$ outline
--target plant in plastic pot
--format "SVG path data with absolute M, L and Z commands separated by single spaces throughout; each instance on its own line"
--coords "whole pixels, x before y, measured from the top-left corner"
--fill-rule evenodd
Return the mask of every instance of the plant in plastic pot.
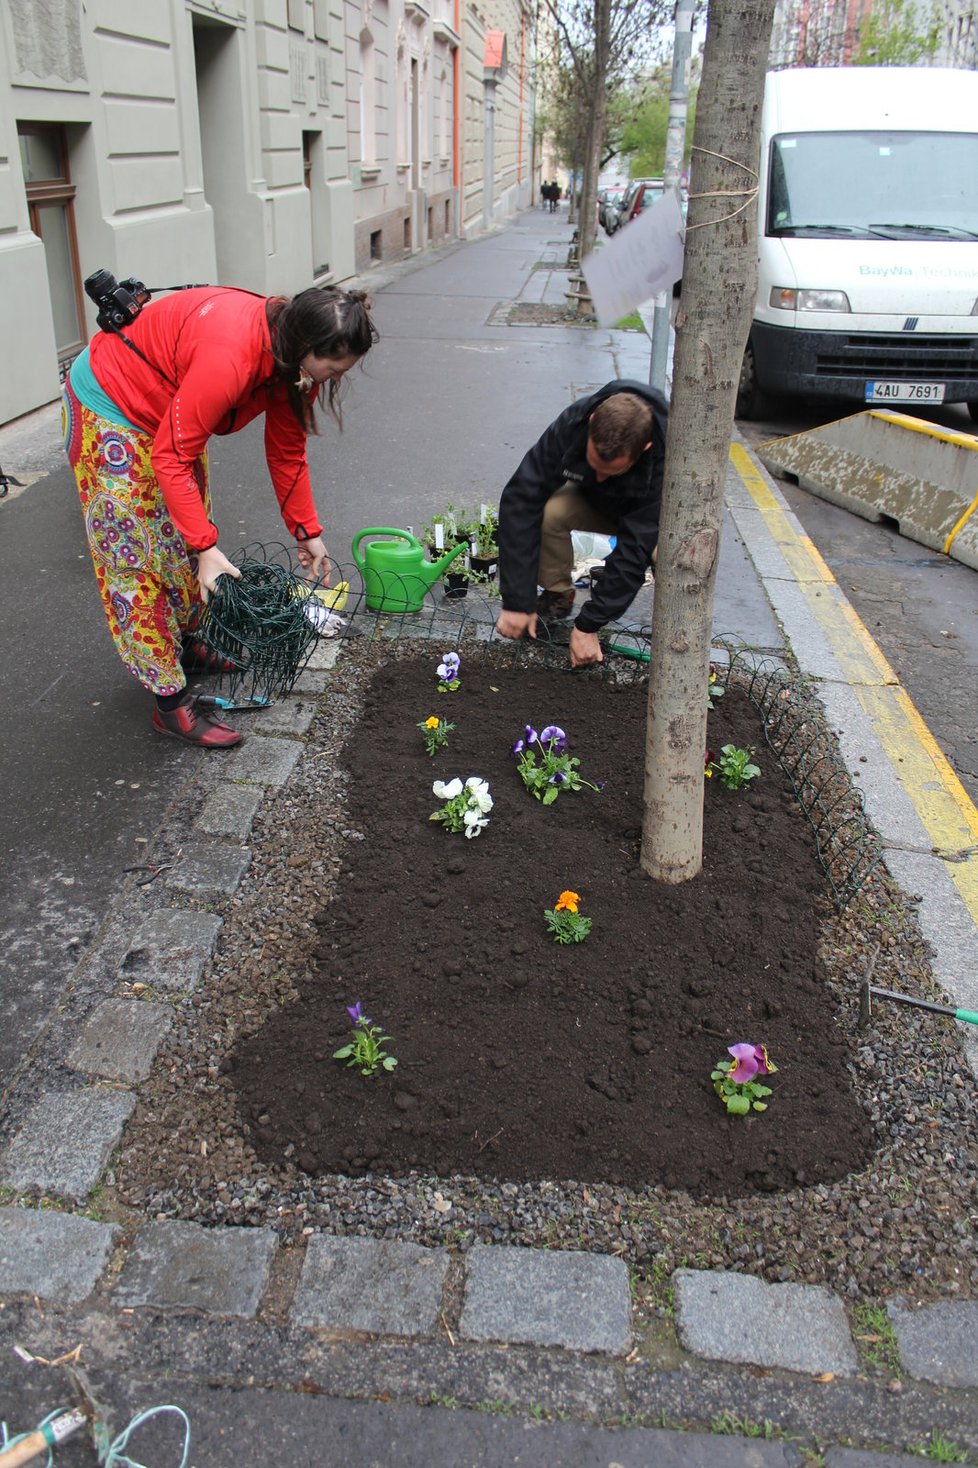
M 437 512 L 421 529 L 420 537 L 431 559 L 436 559 L 459 544 L 469 543 L 472 520 L 471 514 L 449 502 L 442 511 Z M 455 561 L 445 578 L 445 595 L 447 599 L 458 599 L 465 596 L 469 577 L 466 558 Z
M 498 560 L 498 517 L 496 509 L 486 504 L 481 504 L 478 518 L 474 518 L 470 530 L 470 551 L 469 562 L 474 580 L 479 579 L 485 582 L 489 582 L 495 579 Z

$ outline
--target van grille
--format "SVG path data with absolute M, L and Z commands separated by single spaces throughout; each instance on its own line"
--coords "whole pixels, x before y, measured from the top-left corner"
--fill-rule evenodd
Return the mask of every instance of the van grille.
M 973 380 L 978 374 L 978 337 L 933 337 L 902 335 L 842 338 L 834 352 L 819 352 L 816 358 L 816 374 L 832 377 L 847 376 L 902 381 L 937 378 L 948 382 Z

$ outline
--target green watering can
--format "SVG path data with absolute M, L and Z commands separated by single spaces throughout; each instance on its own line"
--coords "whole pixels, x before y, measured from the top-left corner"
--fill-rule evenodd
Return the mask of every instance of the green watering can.
M 391 527 L 370 527 L 357 532 L 352 543 L 352 555 L 363 579 L 367 608 L 374 611 L 400 613 L 420 611 L 426 591 L 444 574 L 451 563 L 469 549 L 465 541 L 436 561 L 427 561 L 422 544 L 409 532 Z M 396 541 L 372 541 L 366 546 L 363 557 L 358 553 L 361 540 L 373 536 L 396 537 Z

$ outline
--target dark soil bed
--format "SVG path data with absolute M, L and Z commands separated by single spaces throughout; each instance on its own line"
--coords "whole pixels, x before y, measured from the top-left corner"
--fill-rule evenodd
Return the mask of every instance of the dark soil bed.
M 709 746 L 754 746 L 762 776 L 740 793 L 706 781 L 703 872 L 677 887 L 653 884 L 638 865 L 647 690 L 549 670 L 523 671 L 466 659 L 459 691 L 439 696 L 433 654 L 377 671 L 341 760 L 352 776 L 347 818 L 362 839 L 347 843 L 337 896 L 319 916 L 318 971 L 231 1057 L 232 1086 L 261 1161 L 274 1165 L 291 1155 L 306 1174 L 420 1171 L 520 1181 L 556 1179 L 681 1188 L 698 1197 L 766 1192 L 839 1179 L 865 1165 L 874 1147 L 873 1128 L 855 1093 L 848 1049 L 817 951 L 828 894 L 809 825 L 763 737 L 758 713 L 744 693 L 732 688 L 709 715 Z M 603 792 L 564 793 L 548 808 L 525 791 L 508 751 L 526 723 L 562 725 L 585 778 L 604 783 Z M 778 1068 L 767 1113 L 728 1117 L 710 1082 L 711 1066 L 737 1041 L 766 1044 Z M 495 802 L 488 828 L 472 841 L 431 822 L 433 778 L 485 777 Z M 367 1078 L 330 1057 L 350 1034 L 346 1009 L 356 1000 L 391 1036 L 398 1069 Z M 542 918 L 566 887 L 580 894 L 593 931 L 579 946 L 556 944 Z M 456 723 L 448 748 L 429 760 L 417 724 L 433 712 Z

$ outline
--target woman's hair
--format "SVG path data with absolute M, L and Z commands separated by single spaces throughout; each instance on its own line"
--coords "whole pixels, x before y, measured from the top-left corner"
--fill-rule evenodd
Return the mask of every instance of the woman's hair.
M 589 435 L 597 453 L 605 462 L 627 455 L 635 463 L 652 438 L 653 414 L 648 402 L 631 393 L 621 392 L 612 395 L 602 401 L 590 416 Z
M 334 287 L 318 288 L 312 287 L 289 299 L 273 299 L 268 304 L 268 316 L 273 350 L 278 366 L 278 375 L 286 383 L 293 412 L 306 431 L 316 432 L 314 413 L 307 394 L 298 388 L 301 361 L 310 353 L 319 357 L 364 356 L 379 337 L 369 313 L 369 303 L 365 292 Z M 338 399 L 339 384 L 331 381 L 320 386 L 317 400 L 329 410 L 342 429 L 342 419 Z

